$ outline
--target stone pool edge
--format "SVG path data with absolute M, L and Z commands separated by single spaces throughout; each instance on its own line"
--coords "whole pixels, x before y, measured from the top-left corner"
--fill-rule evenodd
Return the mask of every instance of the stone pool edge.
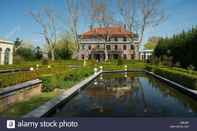
M 146 70 L 144 70 L 144 72 L 150 75 L 152 75 L 152 76 L 165 82 L 168 84 L 173 85 L 173 87 L 182 92 L 192 97 L 193 98 L 197 99 L 197 91 L 190 89 L 189 88 L 178 83 L 170 80 L 166 78 L 154 73 L 155 72 L 150 72 Z
M 83 87 L 89 83 L 89 82 L 93 80 L 98 76 L 103 73 L 123 72 L 134 72 L 132 71 L 144 72 L 167 83 L 173 85 L 176 89 L 181 91 L 191 96 L 192 97 L 197 98 L 197 91 L 193 90 L 190 89 L 184 86 L 177 83 L 166 78 L 156 74 L 152 72 L 150 72 L 146 70 L 116 70 L 114 71 L 100 71 L 90 76 L 84 80 L 75 85 L 69 89 L 65 91 L 60 95 L 49 101 L 40 106 L 27 114 L 21 117 L 25 118 L 36 117 L 38 117 L 37 118 L 45 116 L 51 111 L 53 110 L 60 105 L 67 99 L 70 99 L 71 96 L 76 93 Z
M 37 117 L 37 118 L 45 116 L 51 112 L 49 111 L 51 111 L 59 105 L 60 105 L 65 101 L 67 100 L 65 99 L 70 99 L 71 96 L 76 93 L 83 87 L 89 83 L 89 82 L 93 80 L 102 73 L 104 72 L 102 71 L 98 71 L 100 72 L 95 73 L 84 80 L 75 85 L 69 89 L 65 91 L 60 95 L 47 102 L 30 112 L 23 116 L 21 117 L 26 118 Z

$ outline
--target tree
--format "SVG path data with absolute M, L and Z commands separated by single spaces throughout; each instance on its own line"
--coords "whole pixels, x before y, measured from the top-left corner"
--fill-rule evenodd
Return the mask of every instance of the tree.
M 41 59 L 42 57 L 42 51 L 40 47 L 38 45 L 34 50 L 34 57 L 37 59 Z
M 60 59 L 70 59 L 73 53 L 74 49 L 73 45 L 74 43 L 70 38 L 70 37 L 67 33 L 65 36 L 64 34 L 60 40 L 58 40 L 56 47 L 56 57 Z
M 23 47 L 19 47 L 16 51 L 16 55 L 21 57 L 25 60 L 33 60 L 34 58 L 34 56 L 32 48 Z
M 127 29 L 131 32 L 137 32 L 136 13 L 137 13 L 136 4 L 137 3 L 136 0 L 117 0 L 117 2 L 120 14 L 122 17 L 124 25 L 125 23 L 127 27 Z
M 80 15 L 83 14 L 80 12 L 82 12 L 80 3 L 81 3 L 80 0 L 65 0 L 65 3 L 67 11 L 68 16 L 67 17 L 69 21 L 69 26 L 68 26 L 74 37 L 75 43 L 77 46 L 77 53 L 79 50 L 79 42 L 78 31 L 80 19 Z
M 51 54 L 51 60 L 54 61 L 55 59 L 55 47 L 57 40 L 57 26 L 55 22 L 55 16 L 54 11 L 48 8 L 43 8 L 43 9 L 36 13 L 35 13 L 31 11 L 29 13 L 35 21 L 35 22 L 39 24 L 42 29 L 42 32 L 40 33 L 44 38 L 47 44 L 49 49 L 48 49 Z
M 129 28 L 130 31 L 136 31 L 139 37 L 139 44 L 137 47 L 139 50 L 139 47 L 143 40 L 145 30 L 150 27 L 156 26 L 160 24 L 160 23 L 166 19 L 165 14 L 161 7 L 161 0 L 138 0 L 140 1 L 134 0 L 118 0 L 119 10 L 120 8 L 120 13 L 123 18 L 123 23 L 127 23 L 126 24 Z
M 161 38 L 160 37 L 152 36 L 154 37 L 150 37 L 148 40 L 148 42 L 143 46 L 147 49 L 155 49 L 155 47 L 156 47 L 158 43 Z
M 164 12 L 161 7 L 161 0 L 140 0 L 140 5 L 139 3 L 141 15 L 141 20 L 139 20 L 140 29 L 139 33 L 140 35 L 139 42 L 142 43 L 143 38 L 145 29 L 151 26 L 158 26 L 164 19 L 165 21 L 165 16 Z
M 21 45 L 23 41 L 22 39 L 21 41 L 19 37 L 18 36 L 14 42 L 14 52 L 16 52 L 16 51 Z
M 181 33 L 168 38 L 161 38 L 158 43 L 154 51 L 154 55 L 158 58 L 162 60 L 165 57 L 163 56 L 171 57 L 172 59 L 173 64 L 178 65 L 185 68 L 193 66 L 196 68 L 197 68 L 197 60 L 196 62 L 197 56 L 197 52 L 196 54 L 197 46 L 196 42 L 197 38 L 197 28 L 193 28 L 187 32 L 184 31 Z
M 90 14 L 91 12 L 90 16 L 92 24 L 96 24 L 103 28 L 104 30 L 105 28 L 105 32 L 103 32 L 102 36 L 96 34 L 98 32 L 95 32 L 95 37 L 96 36 L 97 36 L 102 40 L 104 40 L 104 47 L 105 57 L 105 61 L 109 60 L 108 59 L 108 52 L 106 46 L 107 42 L 109 41 L 111 37 L 112 31 L 110 28 L 110 25 L 113 25 L 115 22 L 113 18 L 112 11 L 111 13 L 108 7 L 107 2 L 104 0 L 99 2 L 96 0 L 91 0 L 90 5 L 91 3 L 91 9 Z

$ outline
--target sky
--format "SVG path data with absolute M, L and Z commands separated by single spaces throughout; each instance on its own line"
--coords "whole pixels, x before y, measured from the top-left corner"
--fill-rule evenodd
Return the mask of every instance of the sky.
M 30 11 L 37 11 L 44 7 L 48 7 L 54 9 L 59 16 L 66 16 L 66 12 L 64 0 L 0 0 L 0 38 L 5 38 L 10 40 L 14 40 L 18 37 L 26 41 L 33 43 L 34 45 L 38 45 L 42 46 L 44 42 L 42 36 L 38 34 L 41 30 L 40 26 L 34 21 L 28 13 Z M 149 28 L 145 31 L 144 40 L 144 44 L 148 39 L 149 37 L 154 36 L 160 36 L 164 37 L 171 36 L 184 30 L 188 30 L 192 28 L 192 26 L 197 26 L 197 0 L 163 0 L 161 7 L 164 9 L 167 16 L 167 19 L 158 26 L 153 28 Z M 89 27 L 81 22 L 81 26 L 79 29 L 80 33 L 86 31 Z M 65 27 L 66 25 L 66 18 L 65 20 Z M 64 26 L 63 21 L 62 22 L 62 26 Z M 84 0 L 85 5 L 86 0 Z M 113 4 L 112 7 L 113 9 Z

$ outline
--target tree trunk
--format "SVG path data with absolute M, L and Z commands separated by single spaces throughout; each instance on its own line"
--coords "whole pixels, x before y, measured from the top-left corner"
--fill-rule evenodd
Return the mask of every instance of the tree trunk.
M 105 57 L 105 61 L 109 60 L 108 59 L 108 52 L 106 48 L 106 45 L 104 45 L 104 49 Z
M 54 61 L 55 59 L 55 54 L 54 49 L 51 49 L 51 60 Z

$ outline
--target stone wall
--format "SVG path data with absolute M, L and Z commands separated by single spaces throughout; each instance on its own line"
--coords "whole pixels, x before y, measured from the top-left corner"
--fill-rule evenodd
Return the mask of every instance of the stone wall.
M 35 80 L 29 81 L 19 84 L 13 86 L 7 87 L 1 90 L 0 91 L 0 112 L 1 112 L 9 108 L 10 108 L 10 106 L 18 102 L 29 100 L 32 97 L 41 94 L 42 82 L 42 81 L 37 79 Z

